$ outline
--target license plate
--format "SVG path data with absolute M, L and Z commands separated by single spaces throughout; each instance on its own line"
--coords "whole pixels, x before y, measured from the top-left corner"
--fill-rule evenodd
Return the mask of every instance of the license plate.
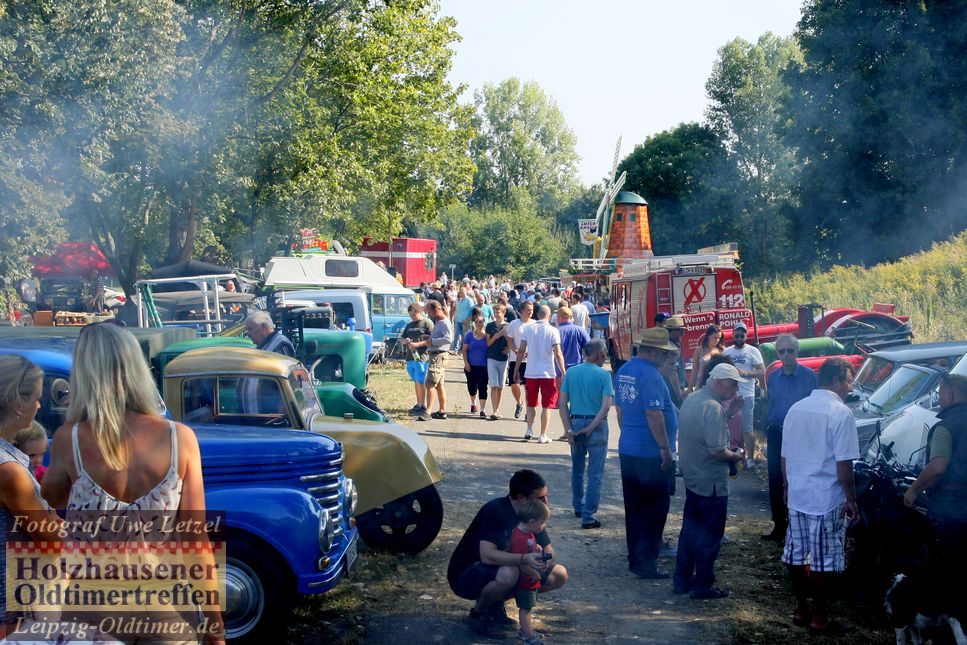
M 349 545 L 347 549 L 346 558 L 346 571 L 348 572 L 353 566 L 357 558 L 358 554 L 358 541 L 352 541 Z

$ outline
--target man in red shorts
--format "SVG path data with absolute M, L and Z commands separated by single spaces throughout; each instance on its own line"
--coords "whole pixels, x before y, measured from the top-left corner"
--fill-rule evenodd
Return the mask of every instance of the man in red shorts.
M 538 439 L 540 443 L 550 443 L 550 439 L 547 435 L 550 417 L 550 410 L 556 409 L 560 385 L 566 370 L 559 331 L 549 324 L 550 309 L 546 304 L 537 307 L 535 323 L 523 329 L 518 354 L 527 358 L 525 377 L 527 381 L 526 396 L 527 411 L 526 418 L 527 427 L 524 438 L 526 440 L 533 438 L 533 425 L 539 398 L 542 406 L 540 435 Z M 520 362 L 515 368 L 519 377 Z

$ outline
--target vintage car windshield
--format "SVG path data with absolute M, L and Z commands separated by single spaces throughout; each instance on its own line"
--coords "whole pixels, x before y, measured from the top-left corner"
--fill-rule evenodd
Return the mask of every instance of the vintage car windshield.
M 879 357 L 871 356 L 866 360 L 856 376 L 854 387 L 870 392 L 874 390 L 890 376 L 894 370 L 895 364 L 891 361 Z
M 931 377 L 930 373 L 905 366 L 901 366 L 869 397 L 868 404 L 873 410 L 884 415 L 890 414 L 914 401 L 922 392 L 924 387 Z
M 289 381 L 294 394 L 295 400 L 307 428 L 311 426 L 311 419 L 318 414 L 322 414 L 322 407 L 317 394 L 313 386 L 313 381 L 305 367 L 299 366 L 291 371 L 289 375 Z

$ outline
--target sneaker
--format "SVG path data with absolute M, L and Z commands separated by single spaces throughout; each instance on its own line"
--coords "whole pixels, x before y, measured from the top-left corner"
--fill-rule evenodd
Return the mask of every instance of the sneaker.
M 754 460 L 748 460 L 746 463 L 746 470 L 752 472 L 750 471 L 755 471 L 758 465 L 756 461 Z
M 600 520 L 595 519 L 589 522 L 584 522 L 580 525 L 582 529 L 596 529 L 602 526 Z
M 500 415 L 498 414 L 491 414 L 489 418 L 492 421 L 496 421 L 500 419 Z
M 424 410 L 423 412 L 416 417 L 417 420 L 426 422 L 431 420 L 432 416 L 432 415 L 428 413 Z
M 518 420 L 521 416 L 523 409 L 523 405 L 519 403 L 515 406 L 514 418 Z
M 537 645 L 544 642 L 544 635 L 539 632 L 535 632 L 530 636 L 525 635 L 521 629 L 518 633 L 518 640 L 528 645 Z
M 476 414 L 478 411 L 478 409 L 476 405 L 471 405 L 470 408 L 470 413 L 472 414 Z
M 487 415 L 482 409 L 479 413 L 479 417 L 483 419 L 487 419 Z
M 703 589 L 693 589 L 690 593 L 690 598 L 700 600 L 705 600 L 727 598 L 730 594 L 730 590 L 719 588 L 718 585 Z
M 526 441 L 534 438 L 534 434 L 532 428 L 527 428 L 524 435 L 524 440 Z
M 447 413 L 444 411 L 436 411 L 438 412 L 433 412 L 430 416 L 434 419 L 447 419 L 448 417 Z
M 538 437 L 538 442 L 542 444 L 549 443 L 551 442 L 550 438 L 547 435 L 543 434 Z
M 407 412 L 411 415 L 417 416 L 421 414 L 426 408 L 421 405 L 415 405 Z

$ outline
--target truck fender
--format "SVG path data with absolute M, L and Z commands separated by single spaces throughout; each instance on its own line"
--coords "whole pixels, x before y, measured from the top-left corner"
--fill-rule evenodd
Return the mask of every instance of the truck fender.
M 328 420 L 320 416 L 312 420 L 312 431 L 327 435 L 343 444 L 344 452 L 343 473 L 354 480 L 358 491 L 357 515 L 443 480 L 438 465 L 427 444 L 416 432 L 397 424 L 364 421 Z
M 319 525 L 321 508 L 314 498 L 306 492 L 295 488 L 263 487 L 248 487 L 233 485 L 229 487 L 219 487 L 206 490 L 206 508 L 210 511 L 224 511 L 227 528 L 244 532 L 255 536 L 275 550 L 285 561 L 293 573 L 304 570 L 307 562 L 313 564 L 320 555 L 319 538 Z

